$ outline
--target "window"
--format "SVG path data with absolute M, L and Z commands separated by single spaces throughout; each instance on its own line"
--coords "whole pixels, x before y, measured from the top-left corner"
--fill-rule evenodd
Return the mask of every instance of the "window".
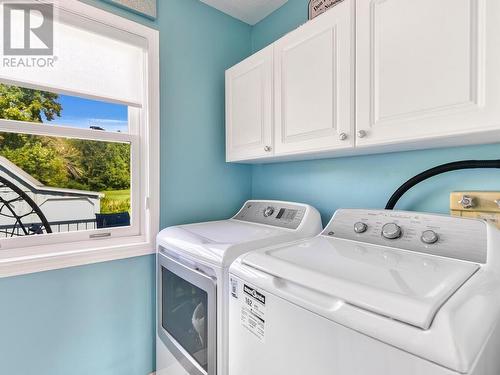
M 119 133 L 115 142 L 72 138 L 73 128 L 55 125 L 54 130 L 59 136 L 44 136 L 25 133 L 23 124 L 19 123 L 17 132 L 0 132 L 0 181 L 3 185 L 0 195 L 0 238 L 9 238 L 42 233 L 55 233 L 122 226 L 130 226 L 131 222 L 131 151 L 137 139 L 128 135 L 127 107 L 70 97 L 60 97 L 51 93 L 0 84 L 0 93 L 5 100 L 0 101 L 0 119 L 15 119 L 21 116 L 24 120 L 39 122 L 39 127 L 50 126 L 45 124 L 68 121 L 71 127 L 96 130 L 96 138 L 102 137 L 97 132 Z M 35 201 L 40 213 L 32 214 L 33 207 L 26 204 L 26 196 Z M 20 189 L 23 193 L 15 193 L 14 188 Z M 41 97 L 46 99 L 37 101 Z
M 20 51 L 4 58 L 0 73 L 0 275 L 13 274 L 63 266 L 144 254 L 154 251 L 154 237 L 158 229 L 158 35 L 157 31 L 74 0 L 53 3 L 53 18 L 44 19 L 45 13 L 34 12 L 39 19 L 37 24 L 52 21 L 53 41 L 42 40 L 42 45 L 51 44 L 51 51 L 27 58 Z M 22 260 L 22 270 L 6 268 Z M 7 11 L 4 3 L 2 12 Z

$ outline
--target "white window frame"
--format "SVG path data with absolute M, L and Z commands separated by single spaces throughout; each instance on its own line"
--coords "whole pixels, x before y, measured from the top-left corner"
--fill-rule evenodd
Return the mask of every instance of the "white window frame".
M 155 252 L 155 240 L 159 227 L 159 85 L 159 31 L 76 0 L 54 0 L 54 6 L 64 10 L 82 15 L 90 19 L 114 28 L 133 37 L 139 36 L 147 41 L 147 48 L 144 55 L 146 70 L 144 100 L 142 108 L 129 107 L 128 119 L 129 133 L 115 133 L 60 126 L 45 126 L 35 123 L 7 120 L 0 120 L 0 132 L 11 132 L 92 140 L 131 143 L 131 199 L 132 221 L 131 226 L 20 237 L 5 239 L 0 239 L 0 277 L 4 277 L 47 270 L 150 254 Z M 17 84 L 35 89 L 55 90 L 38 86 L 32 83 L 25 83 L 0 81 L 0 83 Z M 68 93 L 74 95 L 79 93 Z

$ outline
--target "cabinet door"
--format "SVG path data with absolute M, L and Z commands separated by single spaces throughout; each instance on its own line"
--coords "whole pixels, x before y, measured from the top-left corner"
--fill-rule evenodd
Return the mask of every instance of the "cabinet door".
M 357 0 L 357 128 L 358 132 L 357 145 L 362 146 L 411 142 L 420 146 L 465 144 L 481 141 L 480 134 L 486 142 L 492 135 L 491 131 L 499 131 L 500 118 L 500 1 L 494 0 Z
M 272 84 L 273 50 L 271 46 L 253 55 L 237 65 L 226 71 L 226 161 L 233 161 L 272 156 L 272 115 L 273 111 L 272 104 Z
M 354 0 L 346 0 L 284 37 L 275 43 L 275 153 L 279 155 L 296 153 L 329 151 L 353 147 L 353 121 L 354 43 Z

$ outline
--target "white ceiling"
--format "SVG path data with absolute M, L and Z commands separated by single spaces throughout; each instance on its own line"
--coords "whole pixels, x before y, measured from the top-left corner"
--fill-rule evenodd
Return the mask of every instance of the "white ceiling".
M 251 25 L 254 25 L 280 7 L 285 4 L 288 0 L 199 0 L 204 3 L 217 9 L 233 17 L 243 21 Z

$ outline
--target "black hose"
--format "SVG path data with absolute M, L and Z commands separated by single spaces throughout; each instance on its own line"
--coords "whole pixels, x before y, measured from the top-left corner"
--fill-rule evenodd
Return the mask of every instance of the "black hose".
M 388 201 L 385 208 L 388 210 L 392 210 L 403 195 L 414 186 L 423 181 L 439 174 L 457 170 L 487 168 L 495 168 L 500 169 L 500 159 L 496 160 L 469 160 L 453 162 L 437 166 L 427 170 L 411 178 L 398 188 Z

